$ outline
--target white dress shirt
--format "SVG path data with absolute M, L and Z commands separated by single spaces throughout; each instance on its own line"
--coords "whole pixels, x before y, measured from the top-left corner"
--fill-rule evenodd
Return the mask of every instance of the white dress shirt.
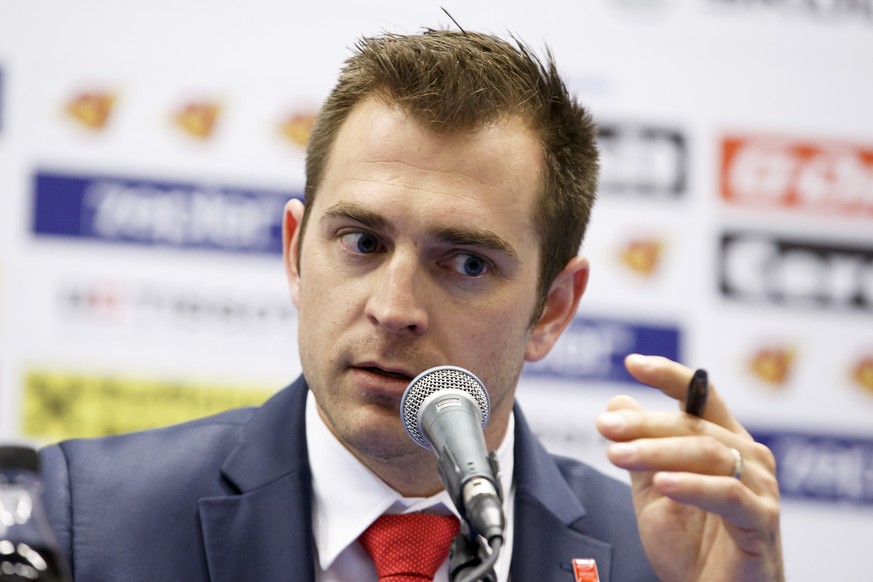
M 328 428 L 318 413 L 315 401 L 311 394 L 307 396 L 306 413 L 306 433 L 310 465 L 312 470 L 313 502 L 312 523 L 316 549 L 316 581 L 321 582 L 377 582 L 377 575 L 372 560 L 356 539 L 383 513 L 408 513 L 426 510 L 435 513 L 459 515 L 446 491 L 427 498 L 405 498 L 385 483 L 349 452 Z M 513 482 L 514 454 L 514 417 L 510 416 L 507 432 L 497 451 L 501 472 L 501 483 L 504 493 L 504 512 L 506 520 L 505 543 L 495 566 L 498 582 L 507 582 L 512 554 L 514 493 Z M 448 558 L 441 566 L 434 578 L 435 582 L 448 582 Z

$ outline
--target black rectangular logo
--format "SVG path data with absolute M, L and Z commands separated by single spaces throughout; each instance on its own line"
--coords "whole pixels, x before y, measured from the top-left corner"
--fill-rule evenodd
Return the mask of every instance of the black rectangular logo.
M 724 296 L 740 301 L 822 309 L 873 311 L 873 246 L 864 246 L 817 242 L 784 237 L 764 232 L 723 232 L 720 243 L 719 275 L 721 292 Z
M 682 196 L 686 192 L 688 179 L 688 154 L 685 136 L 676 129 L 629 123 L 598 123 L 598 141 L 601 157 L 600 191 L 607 195 L 632 195 L 670 199 Z

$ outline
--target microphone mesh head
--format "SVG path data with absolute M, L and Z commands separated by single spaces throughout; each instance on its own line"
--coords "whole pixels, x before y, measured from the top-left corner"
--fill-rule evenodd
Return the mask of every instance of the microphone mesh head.
M 424 448 L 431 449 L 429 442 L 421 433 L 419 429 L 419 412 L 425 400 L 435 392 L 446 389 L 458 389 L 470 395 L 476 403 L 481 413 L 483 431 L 488 422 L 490 410 L 490 403 L 487 391 L 481 381 L 472 373 L 462 368 L 453 366 L 438 366 L 424 371 L 411 381 L 407 387 L 402 398 L 400 409 L 401 419 L 410 438 Z

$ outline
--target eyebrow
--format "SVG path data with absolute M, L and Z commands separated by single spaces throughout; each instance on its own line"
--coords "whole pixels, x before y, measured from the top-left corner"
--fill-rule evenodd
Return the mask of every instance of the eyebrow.
M 389 228 L 389 222 L 381 215 L 360 205 L 344 202 L 340 202 L 327 209 L 321 219 L 323 221 L 327 219 L 349 219 L 360 223 L 363 225 L 376 230 L 384 230 Z
M 519 256 L 516 250 L 500 236 L 490 230 L 477 228 L 438 227 L 434 231 L 434 238 L 450 245 L 487 249 L 501 253 L 506 255 L 515 261 L 519 261 Z M 346 219 L 355 221 L 369 228 L 391 232 L 394 230 L 390 222 L 380 214 L 362 206 L 346 202 L 340 202 L 327 209 L 321 220 L 332 219 Z
M 476 247 L 488 249 L 502 253 L 508 256 L 513 260 L 517 262 L 519 259 L 518 254 L 512 246 L 495 233 L 491 231 L 477 228 L 465 229 L 461 229 L 450 227 L 441 227 L 436 230 L 436 237 L 440 240 L 453 245 L 468 247 Z

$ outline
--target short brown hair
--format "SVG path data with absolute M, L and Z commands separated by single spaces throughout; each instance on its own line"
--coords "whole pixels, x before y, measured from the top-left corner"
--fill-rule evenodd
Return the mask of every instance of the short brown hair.
M 590 115 L 569 93 L 548 50 L 546 62 L 541 61 L 527 45 L 515 38 L 513 44 L 492 35 L 460 31 L 427 30 L 415 35 L 388 34 L 359 40 L 354 55 L 347 60 L 337 83 L 324 104 L 314 125 L 307 148 L 305 197 L 307 206 L 301 227 L 304 233 L 309 212 L 334 142 L 342 125 L 355 105 L 369 97 L 375 97 L 400 108 L 429 130 L 439 134 L 476 130 L 485 124 L 516 115 L 531 125 L 541 141 L 545 162 L 542 190 L 534 218 L 540 238 L 541 261 L 538 288 L 539 299 L 534 321 L 538 318 L 553 280 L 579 250 L 589 219 L 597 188 L 598 160 L 595 125 Z

